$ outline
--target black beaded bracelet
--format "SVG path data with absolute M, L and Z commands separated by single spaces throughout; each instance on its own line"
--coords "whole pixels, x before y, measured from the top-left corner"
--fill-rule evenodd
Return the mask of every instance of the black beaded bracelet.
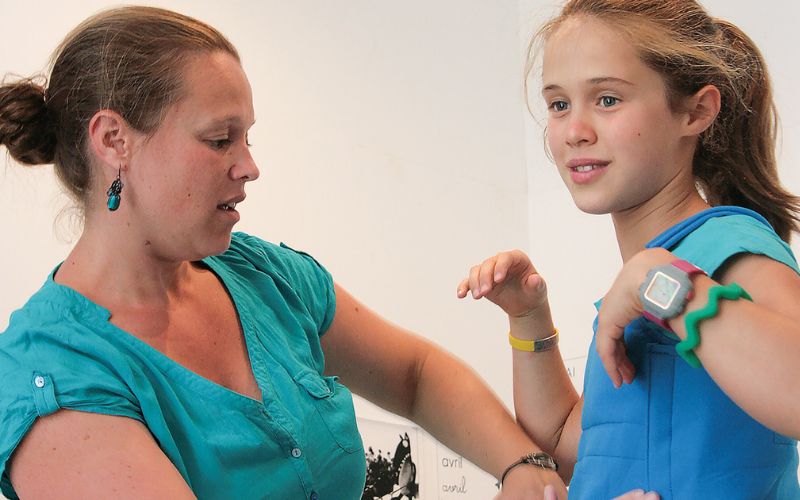
M 517 466 L 524 464 L 534 465 L 540 468 L 554 471 L 558 471 L 558 465 L 552 457 L 546 453 L 542 452 L 538 452 L 534 453 L 530 453 L 523 456 L 518 460 L 508 466 L 503 473 L 500 479 L 496 484 L 497 488 L 501 488 L 504 480 L 511 470 Z

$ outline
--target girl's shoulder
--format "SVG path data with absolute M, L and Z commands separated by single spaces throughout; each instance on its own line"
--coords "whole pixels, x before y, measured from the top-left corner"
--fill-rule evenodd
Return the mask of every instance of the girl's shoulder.
M 796 259 L 789 245 L 781 239 L 772 228 L 752 216 L 741 214 L 734 214 L 708 219 L 681 240 L 672 250 L 674 254 L 702 268 L 711 276 L 732 257 L 743 254 L 753 254 L 762 255 L 782 263 L 800 273 Z

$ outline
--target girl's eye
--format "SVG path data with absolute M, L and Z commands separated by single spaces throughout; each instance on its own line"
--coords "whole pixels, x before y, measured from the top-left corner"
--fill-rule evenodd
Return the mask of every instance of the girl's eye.
M 600 99 L 600 105 L 603 107 L 611 107 L 619 103 L 620 100 L 618 98 L 611 96 L 602 96 Z
M 564 111 L 568 108 L 568 104 L 564 101 L 555 101 L 551 103 L 550 103 L 549 107 L 551 111 L 556 112 L 560 112 Z

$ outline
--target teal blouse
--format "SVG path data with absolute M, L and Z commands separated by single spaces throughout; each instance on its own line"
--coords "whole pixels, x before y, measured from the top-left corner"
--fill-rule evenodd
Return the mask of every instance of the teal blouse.
M 236 305 L 256 381 L 261 389 L 263 403 L 232 391 L 194 373 L 108 321 L 111 313 L 72 289 L 55 283 L 52 275 L 23 308 L 13 313 L 7 330 L 0 335 L 0 484 L 4 496 L 18 498 L 7 475 L 10 457 L 37 417 L 49 415 L 61 408 L 128 417 L 144 423 L 198 498 L 287 498 L 360 498 L 365 479 L 365 457 L 354 414 L 351 393 L 334 378 L 323 375 L 324 359 L 319 340 L 332 321 L 335 310 L 335 294 L 330 274 L 309 255 L 241 233 L 234 233 L 229 251 L 202 261 L 220 278 Z

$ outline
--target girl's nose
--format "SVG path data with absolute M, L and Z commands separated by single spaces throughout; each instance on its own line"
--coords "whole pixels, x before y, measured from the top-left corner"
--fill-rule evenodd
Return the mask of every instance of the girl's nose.
M 566 137 L 567 144 L 573 147 L 588 144 L 593 144 L 597 139 L 595 130 L 591 120 L 577 109 L 573 109 L 573 112 L 570 114 Z

